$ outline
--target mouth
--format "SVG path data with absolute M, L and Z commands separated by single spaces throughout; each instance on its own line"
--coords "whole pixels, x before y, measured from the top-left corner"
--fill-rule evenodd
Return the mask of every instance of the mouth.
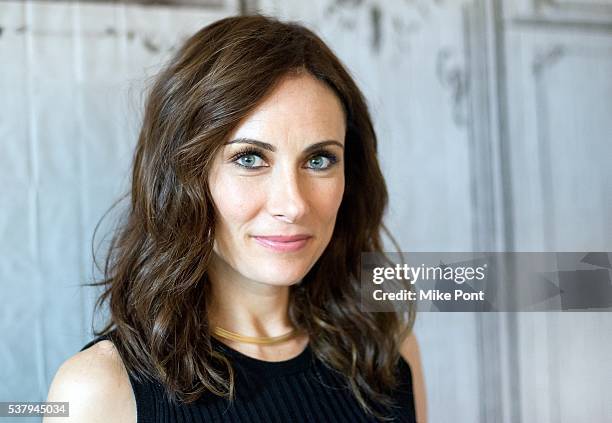
M 269 249 L 279 252 L 294 252 L 303 248 L 312 237 L 309 235 L 295 235 L 291 236 L 253 236 L 254 239 L 261 245 Z

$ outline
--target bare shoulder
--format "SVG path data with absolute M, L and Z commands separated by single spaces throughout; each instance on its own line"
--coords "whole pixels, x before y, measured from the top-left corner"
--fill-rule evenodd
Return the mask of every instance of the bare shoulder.
M 136 423 L 136 406 L 132 389 L 127 372 L 119 355 L 111 341 L 103 340 L 69 358 L 59 368 L 53 380 L 49 390 L 47 401 L 64 401 L 69 402 L 69 417 L 65 418 L 52 417 L 53 423 L 82 422 L 86 421 L 94 423 L 101 422 Z
M 428 418 L 427 415 L 427 404 L 425 384 L 421 359 L 421 355 L 418 341 L 413 331 L 404 340 L 400 347 L 400 353 L 409 365 L 412 373 L 412 382 L 417 422 L 420 423 L 426 423 Z
M 415 334 L 412 331 L 403 341 L 400 348 L 400 352 L 403 358 L 410 363 L 412 361 L 416 361 L 420 360 L 420 354 L 419 345 Z

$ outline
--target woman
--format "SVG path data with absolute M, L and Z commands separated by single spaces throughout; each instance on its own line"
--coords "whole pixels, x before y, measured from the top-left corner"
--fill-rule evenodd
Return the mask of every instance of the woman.
M 226 18 L 207 26 L 188 39 L 158 77 L 150 92 L 133 163 L 131 204 L 125 221 L 113 240 L 105 268 L 104 292 L 97 305 L 109 302 L 110 320 L 99 336 L 61 366 L 50 388 L 49 401 L 70 401 L 70 421 L 104 422 L 297 421 L 414 421 L 415 403 L 419 421 L 425 421 L 422 381 L 416 341 L 410 333 L 414 316 L 360 311 L 359 268 L 361 252 L 382 250 L 380 232 L 387 201 L 386 187 L 377 161 L 375 134 L 363 96 L 337 58 L 317 36 L 301 26 L 259 16 Z

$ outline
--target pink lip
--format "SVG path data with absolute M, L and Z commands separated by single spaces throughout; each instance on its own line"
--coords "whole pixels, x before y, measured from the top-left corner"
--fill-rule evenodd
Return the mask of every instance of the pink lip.
M 295 235 L 293 236 L 255 236 L 253 237 L 257 242 L 263 246 L 279 252 L 292 252 L 297 251 L 304 247 L 311 237 L 308 235 Z

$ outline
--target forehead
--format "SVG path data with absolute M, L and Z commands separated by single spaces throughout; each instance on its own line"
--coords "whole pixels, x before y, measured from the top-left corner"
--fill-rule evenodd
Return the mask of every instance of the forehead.
M 243 137 L 254 138 L 275 144 L 281 144 L 285 142 L 300 143 L 318 142 L 324 139 L 335 139 L 343 143 L 345 130 L 345 116 L 340 100 L 331 88 L 308 73 L 303 73 L 297 76 L 289 76 L 282 78 L 273 90 L 234 130 L 230 135 L 230 139 Z

